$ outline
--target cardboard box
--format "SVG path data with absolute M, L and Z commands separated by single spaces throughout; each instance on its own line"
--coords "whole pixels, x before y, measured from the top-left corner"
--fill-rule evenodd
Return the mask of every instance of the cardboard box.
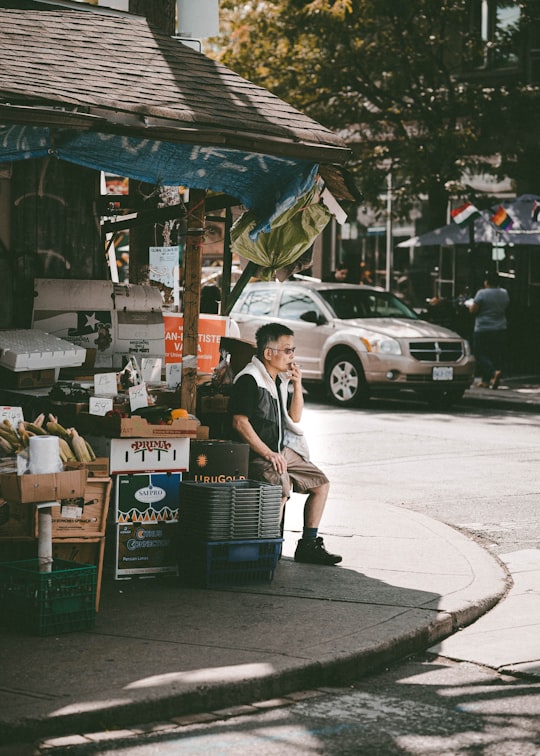
M 88 478 L 86 484 L 83 496 L 69 504 L 67 502 L 59 507 L 52 508 L 52 538 L 89 537 L 104 536 L 105 534 L 111 487 L 112 483 L 110 478 L 99 479 L 95 478 Z M 36 536 L 38 533 L 37 524 L 38 516 L 36 511 Z
M 0 498 L 0 539 L 9 538 L 19 538 L 34 537 L 34 531 L 33 520 L 34 514 L 34 508 L 30 505 L 17 502 L 9 502 Z
M 177 521 L 179 508 L 180 488 L 182 473 L 163 473 L 156 473 L 120 474 L 116 476 L 115 521 L 120 524 L 129 523 L 156 523 Z
M 189 464 L 189 452 L 190 438 L 132 438 L 120 439 L 114 438 L 109 440 L 110 446 L 110 466 L 111 474 L 126 472 L 153 472 L 157 471 L 182 472 L 187 471 Z
M 201 425 L 197 427 L 197 433 L 196 440 L 208 440 L 209 438 L 209 433 L 210 429 L 209 426 Z
M 27 474 L 21 475 L 13 474 L 0 474 L 0 490 L 3 497 L 8 501 L 31 503 L 45 502 L 76 498 L 84 495 L 87 474 L 87 470 L 75 470 L 56 473 L 44 474 Z
M 217 483 L 248 478 L 249 448 L 248 444 L 219 440 L 202 441 L 196 440 L 190 442 L 190 451 L 189 472 L 184 475 L 184 479 L 204 483 Z
M 107 478 L 110 474 L 109 457 L 96 457 L 96 459 L 89 462 L 82 462 L 70 461 L 65 463 L 65 469 L 72 470 L 79 470 L 83 469 L 87 470 L 88 478 Z
M 206 396 L 202 396 L 200 401 L 201 403 L 201 413 L 212 413 L 223 414 L 227 412 L 230 397 L 228 395 L 216 394 L 217 395 Z
M 100 434 L 112 438 L 196 438 L 199 423 L 195 420 L 182 418 L 173 420 L 170 424 L 151 424 L 145 419 L 136 415 L 128 417 L 90 415 L 85 413 L 80 414 L 80 424 L 82 429 L 93 434 Z
M 0 383 L 3 388 L 16 389 L 20 390 L 25 389 L 45 387 L 49 387 L 53 386 L 56 380 L 56 370 L 53 368 L 41 370 L 38 369 L 34 370 L 15 372 L 0 367 Z
M 115 578 L 127 577 L 146 574 L 171 573 L 178 574 L 177 542 L 178 538 L 178 522 L 163 522 L 158 524 L 152 523 L 124 523 L 116 526 L 116 541 Z

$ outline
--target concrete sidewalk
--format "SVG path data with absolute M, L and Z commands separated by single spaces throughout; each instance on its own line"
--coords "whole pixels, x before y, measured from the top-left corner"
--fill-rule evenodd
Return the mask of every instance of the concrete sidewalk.
M 26 741 L 47 736 L 102 731 L 273 698 L 292 691 L 345 682 L 409 653 L 425 649 L 477 618 L 497 603 L 507 589 L 507 574 L 501 565 L 475 543 L 449 527 L 418 514 L 396 507 L 362 507 L 362 522 L 349 529 L 346 536 L 324 534 L 328 548 L 345 556 L 340 567 L 325 567 L 297 564 L 292 560 L 297 534 L 286 534 L 284 552 L 271 585 L 215 590 L 183 589 L 175 577 L 120 581 L 105 579 L 95 630 L 43 638 L 1 631 L 0 743 Z
M 341 684 L 413 652 L 427 650 L 486 613 L 507 594 L 510 584 L 506 567 L 467 537 L 443 524 L 403 508 L 364 502 L 346 530 L 322 531 L 328 550 L 343 554 L 343 564 L 333 568 L 296 564 L 292 558 L 299 533 L 286 531 L 283 553 L 271 584 L 213 590 L 185 588 L 175 576 L 116 581 L 106 573 L 95 630 L 43 638 L 0 629 L 0 732 L 1 754 L 13 753 L 9 744 L 35 742 L 62 736 L 56 743 L 89 743 L 88 737 L 106 738 L 105 732 L 168 720 L 179 722 L 187 715 L 223 710 L 322 686 Z M 529 385 L 523 381 L 505 390 L 517 394 L 514 406 L 531 409 Z M 503 391 L 471 389 L 464 402 L 502 400 Z
M 462 401 L 467 405 L 491 406 L 495 408 L 506 409 L 512 408 L 521 411 L 540 412 L 540 376 L 532 376 L 520 376 L 504 379 L 498 389 L 481 388 L 475 384 L 466 391 Z

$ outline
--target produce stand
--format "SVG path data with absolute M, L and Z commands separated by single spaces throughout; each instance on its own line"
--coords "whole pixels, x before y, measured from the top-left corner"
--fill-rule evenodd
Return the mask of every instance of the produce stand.
M 110 376 L 115 392 L 96 408 L 97 374 L 102 386 L 103 374 L 85 364 L 63 370 L 52 386 L 32 385 L 28 388 L 0 390 L 0 399 L 18 401 L 17 410 L 25 419 L 19 432 L 37 433 L 37 420 L 25 407 L 47 410 L 42 432 L 58 434 L 63 451 L 63 471 L 48 475 L 17 475 L 15 468 L 2 472 L 6 459 L 0 461 L 0 550 L 3 543 L 37 544 L 37 560 L 19 559 L 0 567 L 0 593 L 20 584 L 18 566 L 37 596 L 45 592 L 47 608 L 51 605 L 51 583 L 36 586 L 32 572 L 40 562 L 52 580 L 60 582 L 64 594 L 70 581 L 59 574 L 71 565 L 90 566 L 94 571 L 94 611 L 99 611 L 103 573 L 112 566 L 112 578 L 118 580 L 150 577 L 165 573 L 177 575 L 182 583 L 202 587 L 272 581 L 281 547 L 279 523 L 280 491 L 247 480 L 249 452 L 248 445 L 210 437 L 209 428 L 199 420 L 217 415 L 225 423 L 229 387 L 209 382 L 212 376 L 200 376 L 202 386 L 199 418 L 180 408 L 181 387 L 172 388 L 164 381 L 135 384 L 135 397 L 144 392 L 143 406 L 134 406 L 132 393 L 121 384 L 121 374 L 114 370 Z M 34 606 L 19 611 L 32 613 L 35 630 L 41 634 L 66 631 L 91 626 L 93 618 L 76 616 L 62 625 L 43 618 Z M 224 342 L 230 350 L 236 373 L 253 354 L 253 346 L 227 338 Z M 75 615 L 88 605 L 74 597 Z M 231 495 L 234 499 L 230 523 L 226 521 Z M 106 561 L 114 551 L 114 562 Z M 78 593 L 77 579 L 72 588 Z

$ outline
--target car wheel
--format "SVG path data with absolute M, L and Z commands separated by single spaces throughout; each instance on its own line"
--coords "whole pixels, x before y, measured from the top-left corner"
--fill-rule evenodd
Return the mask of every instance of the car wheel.
M 369 395 L 362 366 L 358 358 L 352 353 L 341 353 L 331 358 L 325 374 L 325 382 L 327 394 L 334 403 L 343 406 L 358 406 L 367 400 Z

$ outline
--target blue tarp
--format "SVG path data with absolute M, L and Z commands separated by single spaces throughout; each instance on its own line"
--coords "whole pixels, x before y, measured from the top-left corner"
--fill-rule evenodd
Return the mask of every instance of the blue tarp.
M 261 231 L 269 232 L 273 220 L 289 209 L 313 186 L 319 165 L 310 162 L 216 147 L 167 142 L 119 135 L 20 125 L 0 125 L 0 163 L 51 156 L 90 168 L 158 185 L 169 186 L 181 185 L 187 187 L 226 193 L 239 199 L 241 203 L 254 212 L 260 221 L 250 234 L 255 240 Z

